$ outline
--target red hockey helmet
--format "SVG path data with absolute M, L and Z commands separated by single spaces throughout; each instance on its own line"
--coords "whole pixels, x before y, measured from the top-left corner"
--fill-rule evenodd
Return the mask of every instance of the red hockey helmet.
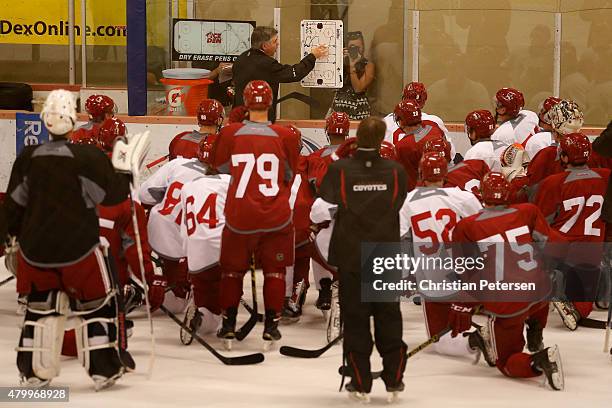
M 584 164 L 588 161 L 591 154 L 592 146 L 587 136 L 581 133 L 570 133 L 562 138 L 560 142 L 561 152 L 568 157 L 568 162 L 573 165 L 580 165 Z
M 95 122 L 101 122 L 105 119 L 105 115 L 108 114 L 113 115 L 116 111 L 116 106 L 113 100 L 109 97 L 105 95 L 91 95 L 86 101 L 85 108 L 89 115 L 91 119 Z
M 549 125 L 551 125 L 550 120 L 548 116 L 548 112 L 552 109 L 552 107 L 561 102 L 561 99 L 553 96 L 551 96 L 542 101 L 539 107 L 539 111 L 538 116 L 540 121 Z
M 199 126 L 215 126 L 220 127 L 223 121 L 225 113 L 223 107 L 220 102 L 214 99 L 205 99 L 201 101 L 198 107 L 197 114 L 197 118 Z
M 394 110 L 394 119 L 396 123 L 400 128 L 406 126 L 412 126 L 421 123 L 421 109 L 416 101 L 406 99 L 397 104 Z
M 273 100 L 273 96 L 271 87 L 266 81 L 260 80 L 253 80 L 248 83 L 244 89 L 243 96 L 245 106 L 250 110 L 266 110 L 271 107 Z
M 472 131 L 476 131 L 476 138 L 479 139 L 488 138 L 492 135 L 495 130 L 496 121 L 492 114 L 487 110 L 477 110 L 471 112 L 466 116 L 465 123 L 466 133 L 469 135 Z
M 505 114 L 514 117 L 518 115 L 519 111 L 523 109 L 525 103 L 523 94 L 519 91 L 513 88 L 502 88 L 497 91 L 495 98 L 496 104 L 496 109 L 502 108 L 502 107 L 506 109 Z
M 212 150 L 214 145 L 217 138 L 217 134 L 210 134 L 203 136 L 198 145 L 198 149 L 197 156 L 198 160 L 204 164 L 212 167 L 210 161 L 209 161 Z
M 423 152 L 424 153 L 432 152 L 440 154 L 445 157 L 446 161 L 449 162 L 451 161 L 451 146 L 449 142 L 444 138 L 440 137 L 440 138 L 433 139 L 426 142 L 424 147 Z
M 397 156 L 395 148 L 393 144 L 387 141 L 382 141 L 382 142 L 380 146 L 379 153 L 382 158 L 390 160 L 397 160 Z
M 427 100 L 428 95 L 425 87 L 423 83 L 417 82 L 411 82 L 404 86 L 402 97 L 403 100 L 415 100 L 422 110 Z
M 481 194 L 485 204 L 493 205 L 506 204 L 508 201 L 510 193 L 510 184 L 501 172 L 488 172 L 483 178 L 481 182 Z
M 438 152 L 428 152 L 423 154 L 419 163 L 419 172 L 421 181 L 436 182 L 443 181 L 448 172 L 448 163 L 444 157 Z
M 113 148 L 114 143 L 117 138 L 125 136 L 126 132 L 126 127 L 124 123 L 120 120 L 116 118 L 109 118 L 104 121 L 101 125 L 99 129 L 98 136 L 98 141 L 100 148 L 106 152 L 111 152 Z
M 330 116 L 326 120 L 325 131 L 328 136 L 341 136 L 344 138 L 348 137 L 350 125 L 350 122 L 348 114 L 344 112 L 332 112 Z
M 228 123 L 240 123 L 249 118 L 249 112 L 247 108 L 243 105 L 239 105 L 235 107 L 230 111 L 228 119 Z

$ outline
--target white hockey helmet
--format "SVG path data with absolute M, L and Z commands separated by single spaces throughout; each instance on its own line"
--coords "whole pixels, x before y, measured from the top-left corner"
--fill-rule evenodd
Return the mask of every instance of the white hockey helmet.
M 562 135 L 578 132 L 584 124 L 584 116 L 579 106 L 576 102 L 569 100 L 563 100 L 555 105 L 545 114 L 545 121 L 551 124 L 552 128 L 558 133 Z
M 40 116 L 44 123 L 50 134 L 55 135 L 64 135 L 74 128 L 77 119 L 76 112 L 76 101 L 72 93 L 66 90 L 60 89 L 51 92 L 45 101 Z

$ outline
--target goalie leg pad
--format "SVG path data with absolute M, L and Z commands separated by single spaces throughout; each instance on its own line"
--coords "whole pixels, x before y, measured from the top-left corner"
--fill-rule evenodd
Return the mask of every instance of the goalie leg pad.
M 96 390 L 108 387 L 124 374 L 126 370 L 122 359 L 131 358 L 127 352 L 123 352 L 120 359 L 117 338 L 117 329 L 118 321 L 114 297 L 111 302 L 101 307 L 95 307 L 91 313 L 82 314 L 81 320 L 75 327 L 76 335 L 77 357 L 90 376 L 94 381 Z M 99 302 L 105 302 L 104 298 Z
M 63 292 L 62 291 L 33 292 L 28 295 L 28 302 L 20 339 L 17 349 L 17 365 L 24 382 L 28 384 L 37 384 L 41 380 L 47 382 L 60 374 L 60 358 L 63 340 L 66 317 L 69 311 L 69 297 Z

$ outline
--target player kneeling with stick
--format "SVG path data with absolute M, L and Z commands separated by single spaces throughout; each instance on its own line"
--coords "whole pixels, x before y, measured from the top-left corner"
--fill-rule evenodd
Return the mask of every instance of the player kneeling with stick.
M 16 237 L 20 243 L 18 258 L 17 292 L 27 295 L 27 309 L 17 350 L 17 366 L 24 385 L 36 387 L 46 385 L 60 373 L 59 359 L 66 322 L 69 314 L 76 316 L 77 346 L 79 359 L 94 382 L 97 390 L 112 385 L 133 362 L 125 348 L 127 344 L 118 326 L 117 287 L 109 273 L 100 244 L 96 204 L 109 205 L 119 204 L 127 198 L 129 181 L 127 176 L 117 174 L 112 166 L 124 172 L 137 173 L 141 160 L 149 149 L 148 134 L 133 136 L 116 144 L 115 149 L 120 151 L 113 163 L 100 150 L 93 146 L 72 144 L 68 142 L 76 121 L 76 103 L 72 94 L 64 90 L 57 90 L 50 93 L 43 107 L 41 117 L 51 136 L 51 141 L 42 145 L 26 146 L 13 165 L 5 206 L 9 234 Z

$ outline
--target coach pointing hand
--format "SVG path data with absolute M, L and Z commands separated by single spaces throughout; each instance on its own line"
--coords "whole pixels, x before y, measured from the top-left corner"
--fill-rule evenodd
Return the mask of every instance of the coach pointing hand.
M 248 83 L 253 80 L 264 80 L 271 86 L 273 93 L 273 104 L 269 112 L 269 119 L 273 121 L 276 116 L 276 105 L 279 83 L 287 83 L 300 81 L 314 68 L 315 60 L 328 56 L 328 46 L 322 45 L 312 48 L 311 53 L 307 55 L 298 63 L 294 65 L 281 64 L 273 57 L 279 45 L 278 31 L 271 27 L 260 26 L 255 28 L 251 36 L 251 48 L 240 55 L 235 62 L 233 68 L 233 75 L 236 93 L 234 106 L 243 105 L 243 90 Z

